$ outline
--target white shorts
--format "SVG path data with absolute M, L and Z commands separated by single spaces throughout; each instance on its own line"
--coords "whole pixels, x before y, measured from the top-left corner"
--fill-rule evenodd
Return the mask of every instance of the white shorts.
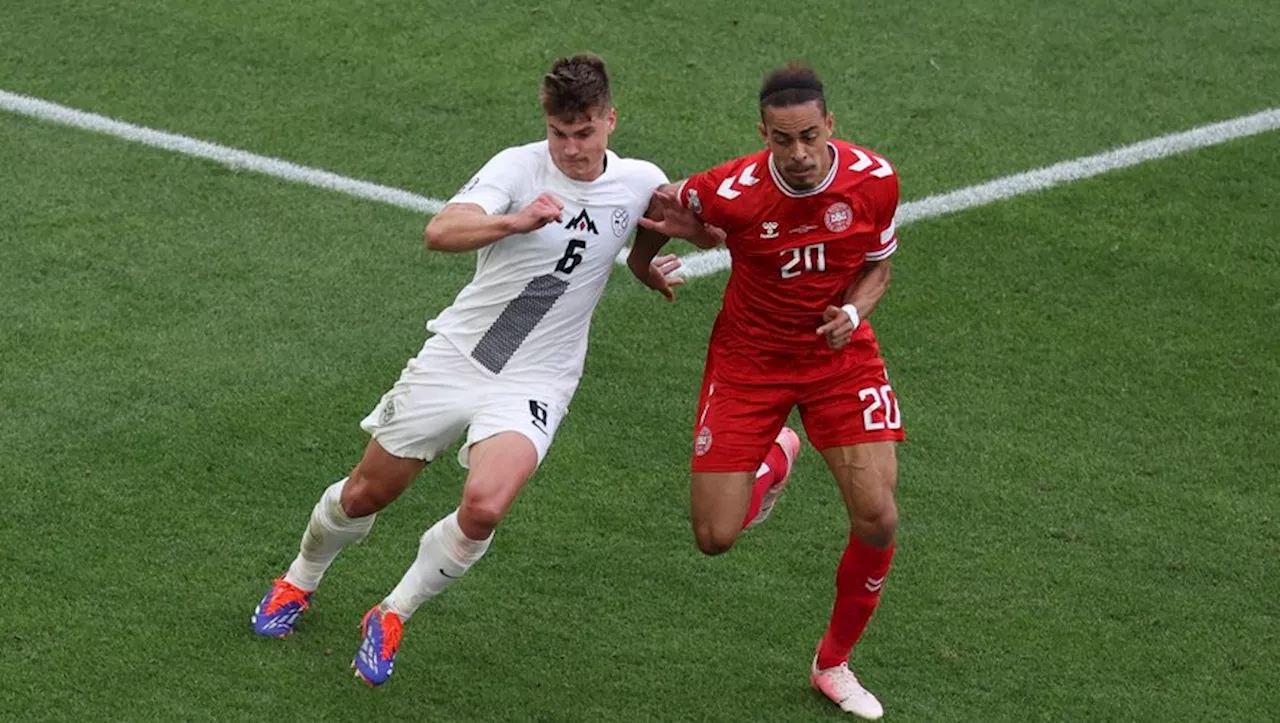
M 527 437 L 537 450 L 539 464 L 544 459 L 574 392 L 554 391 L 551 386 L 529 387 L 495 379 L 476 368 L 461 352 L 442 336 L 428 338 L 419 354 L 408 362 L 399 379 L 360 425 L 388 452 L 396 457 L 421 459 L 429 462 L 467 431 L 466 441 L 458 453 L 458 463 L 467 469 L 471 445 L 502 432 L 515 431 Z

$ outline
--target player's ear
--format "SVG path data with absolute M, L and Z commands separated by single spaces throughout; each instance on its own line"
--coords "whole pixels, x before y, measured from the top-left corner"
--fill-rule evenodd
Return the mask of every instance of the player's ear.
M 617 112 L 615 107 L 610 107 L 608 114 L 608 124 L 609 132 L 612 133 L 616 129 L 617 117 Z
M 834 131 L 834 113 L 828 112 L 825 119 L 825 124 L 828 135 L 833 135 Z
M 758 125 L 758 132 L 762 140 L 768 141 L 768 136 L 765 124 L 762 120 Z

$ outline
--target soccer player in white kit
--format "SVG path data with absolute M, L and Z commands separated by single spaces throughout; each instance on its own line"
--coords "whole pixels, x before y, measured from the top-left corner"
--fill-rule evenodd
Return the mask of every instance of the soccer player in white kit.
M 399 496 L 427 463 L 466 432 L 458 460 L 468 471 L 459 507 L 423 533 L 416 560 L 388 596 L 367 612 L 362 623 L 363 640 L 352 663 L 358 677 L 376 687 L 391 675 L 404 623 L 424 602 L 447 589 L 487 552 L 497 526 L 546 453 L 583 373 L 590 320 L 617 257 L 648 208 L 653 191 L 668 180 L 653 163 L 620 157 L 606 148 L 616 122 L 605 65 L 598 56 L 585 54 L 558 60 L 541 82 L 540 99 L 546 118 L 547 140 L 504 150 L 492 158 L 425 227 L 427 248 L 449 252 L 478 251 L 475 277 L 427 327 L 433 334 L 361 425 L 372 437 L 360 462 L 347 477 L 327 488 L 314 508 L 297 557 L 253 611 L 253 628 L 260 635 L 279 638 L 291 633 L 323 575 L 343 547 L 368 535 L 377 513 Z M 655 259 L 644 283 L 671 298 L 679 261 L 672 256 Z

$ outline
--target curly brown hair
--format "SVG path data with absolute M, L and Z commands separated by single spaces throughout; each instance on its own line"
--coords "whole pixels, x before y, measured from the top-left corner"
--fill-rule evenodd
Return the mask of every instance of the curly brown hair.
M 598 115 L 611 108 L 611 98 L 609 76 L 603 59 L 593 53 L 581 53 L 571 57 L 563 57 L 555 61 L 549 72 L 543 76 L 539 94 L 542 107 L 547 116 L 565 119 L 574 119 L 584 116 Z

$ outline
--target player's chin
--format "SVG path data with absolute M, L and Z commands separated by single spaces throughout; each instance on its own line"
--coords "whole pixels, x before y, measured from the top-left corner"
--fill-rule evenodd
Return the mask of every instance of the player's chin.
M 583 180 L 579 177 L 585 176 L 590 174 L 591 169 L 598 167 L 599 162 L 593 163 L 591 159 L 582 156 L 575 158 L 561 158 L 558 164 L 562 172 L 576 180 Z
M 819 181 L 815 174 L 808 174 L 801 176 L 793 176 L 786 179 L 789 186 L 796 190 L 800 191 L 809 190 L 816 187 Z

